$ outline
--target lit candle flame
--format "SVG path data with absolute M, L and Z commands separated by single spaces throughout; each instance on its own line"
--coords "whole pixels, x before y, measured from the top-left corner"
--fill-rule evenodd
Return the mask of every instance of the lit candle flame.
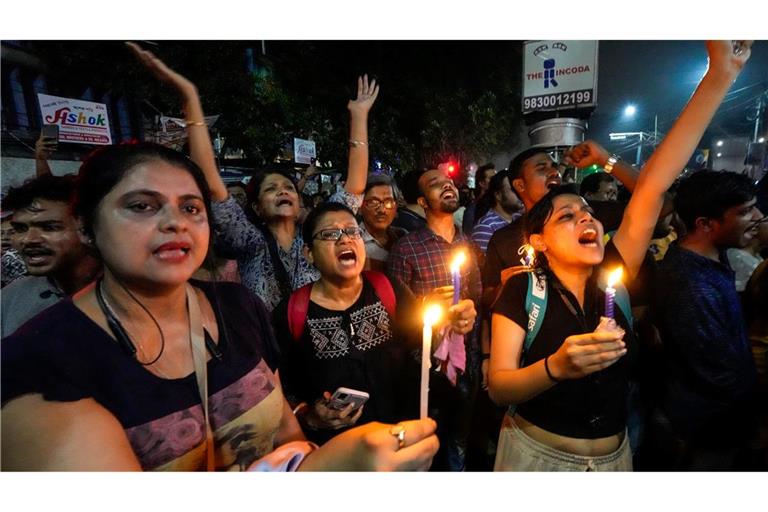
M 526 250 L 528 260 L 532 266 L 534 260 L 535 252 L 534 248 L 532 246 L 528 246 Z
M 609 274 L 607 282 L 607 288 L 614 288 L 617 283 L 620 282 L 623 274 L 623 267 L 619 267 Z
M 443 310 L 442 307 L 436 304 L 431 304 L 427 306 L 424 312 L 423 321 L 425 326 L 432 327 L 439 321 L 443 314 Z
M 457 273 L 466 260 L 466 255 L 463 251 L 459 251 L 455 256 L 451 263 L 450 268 L 452 273 Z

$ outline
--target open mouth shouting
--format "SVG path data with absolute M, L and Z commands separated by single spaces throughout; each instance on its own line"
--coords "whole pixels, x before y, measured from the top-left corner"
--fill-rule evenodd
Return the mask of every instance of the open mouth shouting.
M 55 253 L 49 249 L 41 247 L 31 247 L 29 248 L 24 248 L 21 253 L 26 265 L 31 266 L 39 266 L 47 264 L 54 255 Z
M 350 249 L 344 249 L 337 255 L 337 259 L 342 266 L 346 268 L 354 268 L 356 265 L 358 260 L 357 255 L 354 250 Z
M 440 196 L 441 200 L 457 200 L 457 195 L 454 190 L 450 189 L 446 189 Z
M 278 208 L 284 206 L 288 206 L 293 207 L 294 203 L 292 199 L 288 197 L 282 197 L 277 200 L 276 205 Z
M 545 184 L 548 189 L 551 189 L 560 185 L 561 185 L 562 181 L 559 175 L 557 174 L 553 174 L 547 178 L 546 184 Z
M 579 244 L 585 247 L 598 248 L 599 246 L 598 231 L 592 228 L 587 228 L 579 235 L 578 242 Z
M 176 263 L 184 261 L 187 257 L 191 249 L 191 244 L 184 242 L 170 242 L 163 244 L 153 251 L 153 255 L 165 262 L 172 263 Z

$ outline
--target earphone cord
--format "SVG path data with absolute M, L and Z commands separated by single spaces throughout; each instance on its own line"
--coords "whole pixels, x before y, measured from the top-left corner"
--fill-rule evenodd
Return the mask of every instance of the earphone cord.
M 127 289 L 124 284 L 117 279 L 114 279 L 128 295 L 135 302 L 146 312 L 156 326 L 159 332 L 161 340 L 161 346 L 158 354 L 151 362 L 144 362 L 139 359 L 137 354 L 133 355 L 139 363 L 145 366 L 150 366 L 158 361 L 164 352 L 165 342 L 164 334 L 162 329 L 158 322 L 148 309 Z M 117 314 L 106 299 L 104 296 L 104 304 L 108 310 L 106 313 L 110 315 L 118 326 L 125 332 L 127 338 L 130 342 L 130 336 L 119 321 Z M 100 279 L 97 285 L 101 292 L 103 284 L 103 279 Z

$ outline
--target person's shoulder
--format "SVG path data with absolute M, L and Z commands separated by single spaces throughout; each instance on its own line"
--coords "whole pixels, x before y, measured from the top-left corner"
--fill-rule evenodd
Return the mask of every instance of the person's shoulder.
M 530 275 L 534 275 L 530 272 L 523 272 L 518 274 L 514 275 L 507 279 L 500 292 L 500 296 L 520 296 L 528 292 Z
M 190 284 L 194 287 L 202 290 L 210 301 L 218 304 L 223 303 L 229 306 L 234 306 L 249 307 L 254 305 L 263 309 L 266 309 L 262 300 L 250 290 L 242 284 L 228 281 L 214 281 L 190 280 Z
M 427 228 L 421 228 L 408 232 L 402 235 L 395 243 L 392 248 L 391 252 L 398 252 L 404 250 L 409 247 L 413 247 L 415 245 L 419 243 L 423 240 L 425 235 L 424 232 Z
M 47 286 L 47 278 L 38 276 L 31 276 L 27 275 L 19 278 L 6 286 L 2 289 L 3 303 L 5 303 L 10 300 L 9 297 L 14 297 L 23 294 L 33 293 L 34 291 Z
M 65 298 L 43 310 L 24 322 L 11 334 L 2 340 L 4 342 L 20 338 L 26 340 L 45 339 L 49 340 L 60 339 L 65 339 L 73 335 L 79 336 L 83 326 L 83 320 L 87 318 L 81 310 L 75 306 L 71 299 Z

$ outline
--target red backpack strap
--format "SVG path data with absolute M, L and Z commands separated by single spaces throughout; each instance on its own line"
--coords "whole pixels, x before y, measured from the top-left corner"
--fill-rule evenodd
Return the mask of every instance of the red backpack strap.
M 313 282 L 294 291 L 289 298 L 287 310 L 288 320 L 288 326 L 293 340 L 297 342 L 301 339 L 304 331 L 308 309 Z
M 386 276 L 380 272 L 368 270 L 363 272 L 364 277 L 371 283 L 377 296 L 381 301 L 384 307 L 392 320 L 394 321 L 396 314 L 396 297 L 392 285 Z

